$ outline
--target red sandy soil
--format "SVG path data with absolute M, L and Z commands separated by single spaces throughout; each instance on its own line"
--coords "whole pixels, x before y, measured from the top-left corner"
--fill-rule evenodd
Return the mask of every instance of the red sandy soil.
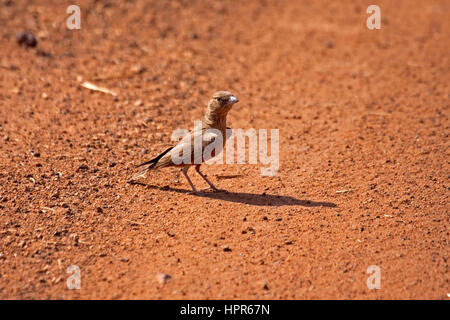
M 66 30 L 67 7 L 72 1 L 1 1 L 0 19 L 0 299 L 344 299 L 447 299 L 449 287 L 449 185 L 450 3 L 446 1 L 375 1 L 381 8 L 382 30 L 366 29 L 366 7 L 374 1 L 120 1 L 79 1 L 82 17 L 81 30 Z M 126 184 L 138 165 L 169 146 L 172 129 L 192 128 L 194 119 L 200 119 L 211 95 L 218 90 L 231 90 L 240 100 L 229 113 L 228 127 L 280 129 L 280 171 L 276 177 L 261 177 L 259 164 L 203 166 L 211 181 L 230 192 L 189 194 L 189 186 L 177 168 L 152 173 L 139 184 Z M 381 267 L 381 290 L 369 290 L 366 285 L 368 265 Z M 81 268 L 81 290 L 67 290 L 67 269 L 72 264 Z M 35 49 L 17 45 L 16 32 L 30 30 L 39 40 Z M 79 87 L 81 79 L 118 92 L 117 97 Z M 205 189 L 205 182 L 191 172 L 194 184 Z M 158 281 L 158 273 L 172 275 L 164 285 Z

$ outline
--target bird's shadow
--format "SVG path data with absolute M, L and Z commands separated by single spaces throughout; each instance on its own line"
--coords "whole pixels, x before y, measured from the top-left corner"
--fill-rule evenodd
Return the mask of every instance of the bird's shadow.
M 189 190 L 169 187 L 170 186 L 160 187 L 137 182 L 133 182 L 132 184 L 144 186 L 149 189 L 168 191 L 200 197 L 215 199 L 232 202 L 258 206 L 293 206 L 316 207 L 328 207 L 333 208 L 338 206 L 334 203 L 328 202 L 318 202 L 309 200 L 299 199 L 289 196 L 284 196 L 268 194 L 265 193 L 261 194 L 221 191 L 217 192 L 207 191 L 202 191 L 195 193 Z

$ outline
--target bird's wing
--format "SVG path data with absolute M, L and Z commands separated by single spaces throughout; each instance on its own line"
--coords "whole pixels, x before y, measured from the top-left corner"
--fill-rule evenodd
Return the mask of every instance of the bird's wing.
M 222 139 L 220 139 L 221 133 L 220 131 L 209 128 L 195 129 L 184 136 L 181 141 L 162 157 L 154 167 L 155 168 L 160 168 L 173 165 L 192 164 L 199 164 L 209 159 L 220 152 L 216 149 L 222 148 Z M 205 156 L 205 149 L 207 154 Z

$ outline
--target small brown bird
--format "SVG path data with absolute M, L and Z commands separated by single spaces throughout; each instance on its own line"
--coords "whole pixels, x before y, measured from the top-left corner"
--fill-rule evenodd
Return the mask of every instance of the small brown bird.
M 138 166 L 144 168 L 136 175 L 132 177 L 132 181 L 144 175 L 149 171 L 161 168 L 176 166 L 182 167 L 181 171 L 186 178 L 194 193 L 197 191 L 187 173 L 190 167 L 194 165 L 196 171 L 209 185 L 214 191 L 219 191 L 207 178 L 200 170 L 200 166 L 202 162 L 206 161 L 217 154 L 216 150 L 225 146 L 226 140 L 226 117 L 233 105 L 239 101 L 232 93 L 225 91 L 219 91 L 214 94 L 208 104 L 205 115 L 202 120 L 202 124 L 201 128 L 196 128 L 184 136 L 178 144 L 167 149 L 156 157 Z M 223 143 L 212 150 L 210 157 L 205 157 L 205 149 L 211 149 L 212 144 L 216 144 L 221 141 Z M 200 137 L 200 144 L 197 142 Z M 221 134 L 221 138 L 217 136 Z

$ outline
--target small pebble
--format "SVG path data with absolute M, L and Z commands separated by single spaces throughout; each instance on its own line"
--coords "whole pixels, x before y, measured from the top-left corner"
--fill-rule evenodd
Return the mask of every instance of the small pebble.
M 160 273 L 156 275 L 156 277 L 157 281 L 161 284 L 165 284 L 168 280 L 172 278 L 169 274 Z
M 16 40 L 19 45 L 22 45 L 26 47 L 34 47 L 37 45 L 37 41 L 34 35 L 28 32 L 21 32 L 16 35 Z
M 84 164 L 82 165 L 80 165 L 77 170 L 78 171 L 86 171 L 90 168 L 86 165 Z

